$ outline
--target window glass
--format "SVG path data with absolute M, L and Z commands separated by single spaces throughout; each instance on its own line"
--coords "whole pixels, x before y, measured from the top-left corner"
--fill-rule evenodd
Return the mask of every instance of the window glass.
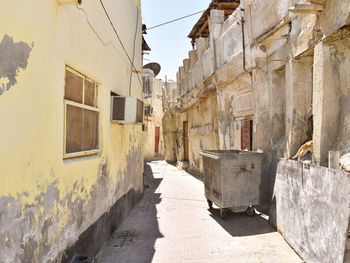
M 84 135 L 83 142 L 83 149 L 81 150 L 85 150 L 96 149 L 98 146 L 98 112 L 93 111 L 84 109 L 84 122 L 83 129 L 84 127 L 83 134 Z
M 75 106 L 67 105 L 66 114 L 66 153 L 70 153 L 80 151 L 82 150 L 82 127 L 83 113 L 83 109 Z
M 75 102 L 82 103 L 83 89 L 83 78 L 73 73 L 68 70 L 66 70 L 65 85 L 65 99 L 67 99 Z
M 85 90 L 84 94 L 85 98 L 84 99 L 84 104 L 87 105 L 92 106 L 96 106 L 95 99 L 95 84 L 87 80 L 85 80 Z

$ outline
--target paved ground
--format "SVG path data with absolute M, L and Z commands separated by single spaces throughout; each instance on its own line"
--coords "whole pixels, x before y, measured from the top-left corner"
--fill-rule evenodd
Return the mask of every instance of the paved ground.
M 229 213 L 224 220 L 220 219 L 217 209 L 208 210 L 207 202 L 204 197 L 203 184 L 192 176 L 163 161 L 154 161 L 147 164 L 145 168 L 146 175 L 144 184 L 148 186 L 143 198 L 131 212 L 126 220 L 114 234 L 108 244 L 98 255 L 98 262 L 103 263 L 127 262 L 134 263 L 142 263 L 155 262 L 164 263 L 187 262 L 223 262 L 246 263 L 298 263 L 303 262 L 288 245 L 279 234 L 272 229 L 266 220 L 259 216 L 248 217 L 244 214 L 237 214 Z

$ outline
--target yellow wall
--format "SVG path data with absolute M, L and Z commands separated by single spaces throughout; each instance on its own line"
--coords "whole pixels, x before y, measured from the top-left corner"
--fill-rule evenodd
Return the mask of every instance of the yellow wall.
M 104 13 L 99 1 L 84 0 L 79 8 L 73 5 L 58 5 L 55 0 L 38 0 L 34 1 L 22 0 L 0 0 L 0 43 L 5 34 L 13 38 L 14 42 L 24 42 L 32 47 L 26 68 L 18 71 L 17 84 L 0 95 L 0 157 L 0 215 L 0 262 L 21 262 L 24 257 L 31 257 L 33 262 L 46 262 L 59 258 L 62 250 L 73 244 L 81 233 L 113 205 L 122 196 L 131 189 L 142 192 L 142 125 L 122 125 L 110 123 L 110 94 L 111 90 L 121 95 L 129 95 L 130 64 L 119 43 Z M 64 111 L 63 102 L 65 65 L 69 65 L 99 83 L 98 92 L 98 106 L 101 110 L 99 128 L 101 152 L 97 155 L 63 160 Z M 131 58 L 132 54 L 137 12 L 136 5 L 140 9 L 139 0 L 120 0 L 116 1 L 104 0 L 105 6 Z M 135 65 L 140 70 L 142 65 L 141 50 L 141 13 L 139 12 L 138 32 L 136 42 Z M 142 98 L 142 88 L 134 74 L 132 85 L 132 95 Z M 0 82 L 6 84 L 9 80 L 3 77 Z

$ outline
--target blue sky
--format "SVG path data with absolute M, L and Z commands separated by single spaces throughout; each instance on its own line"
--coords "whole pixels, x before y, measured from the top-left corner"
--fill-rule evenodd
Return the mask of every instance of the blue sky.
M 197 15 L 157 28 L 148 31 L 145 37 L 146 40 L 152 50 L 149 55 L 144 56 L 144 64 L 151 62 L 156 62 L 160 64 L 162 68 L 160 74 L 156 77 L 164 80 L 165 76 L 176 81 L 176 73 L 183 60 L 188 57 L 188 51 L 192 49 L 191 41 L 187 36 L 196 22 L 200 19 L 201 14 L 197 14 Z M 207 9 L 208 5 L 212 0 L 141 0 L 142 8 L 142 16 L 143 22 L 149 28 L 156 25 L 193 13 Z

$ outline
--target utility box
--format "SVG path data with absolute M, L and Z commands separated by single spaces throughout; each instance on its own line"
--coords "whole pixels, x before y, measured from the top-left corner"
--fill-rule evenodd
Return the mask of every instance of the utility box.
M 141 100 L 134 97 L 129 96 L 125 97 L 119 96 L 112 96 L 111 99 L 111 122 L 115 122 L 123 124 L 141 123 L 143 122 L 144 108 L 144 104 Z
M 225 209 L 229 209 L 235 212 L 246 212 L 249 216 L 254 215 L 255 207 L 260 205 L 260 189 L 262 170 L 262 160 L 263 154 L 259 152 L 232 150 L 206 150 L 199 153 L 203 157 L 205 194 L 210 208 L 214 202 L 220 209 L 220 216 L 224 218 Z

